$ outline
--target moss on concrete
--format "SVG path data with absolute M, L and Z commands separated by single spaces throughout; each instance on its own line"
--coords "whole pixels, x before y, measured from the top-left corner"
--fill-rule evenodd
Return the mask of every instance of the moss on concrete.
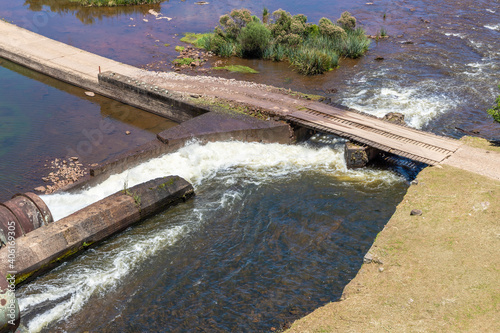
M 252 116 L 262 120 L 267 120 L 268 116 L 267 112 L 245 104 L 226 100 L 221 98 L 204 96 L 202 97 L 194 98 L 190 98 L 190 102 L 200 107 L 206 108 L 213 111 L 221 112 L 231 114 L 244 114 Z
M 493 151 L 500 152 L 500 145 L 496 145 L 489 141 L 485 139 L 478 137 L 464 136 L 466 137 L 462 137 L 460 141 L 464 142 L 466 144 L 471 147 L 483 149 Z

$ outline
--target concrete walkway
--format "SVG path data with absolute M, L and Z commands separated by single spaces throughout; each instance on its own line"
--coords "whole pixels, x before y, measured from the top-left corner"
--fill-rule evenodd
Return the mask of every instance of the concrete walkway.
M 98 79 L 99 67 L 102 72 L 107 71 L 112 71 L 117 72 L 123 75 L 133 76 L 140 72 L 138 68 L 115 61 L 71 46 L 37 34 L 0 20 L 0 56 L 34 70 L 88 90 L 95 91 L 107 95 L 106 91 L 101 91 L 99 88 Z

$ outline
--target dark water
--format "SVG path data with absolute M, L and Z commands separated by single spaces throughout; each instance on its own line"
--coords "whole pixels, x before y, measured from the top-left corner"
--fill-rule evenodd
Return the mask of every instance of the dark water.
M 355 276 L 364 254 L 406 191 L 406 182 L 392 173 L 369 169 L 353 173 L 345 169 L 338 146 L 322 150 L 314 148 L 234 144 L 230 147 L 220 143 L 206 147 L 192 146 L 140 170 L 111 179 L 101 187 L 90 189 L 79 198 L 67 195 L 44 197 L 56 214 L 66 214 L 67 208 L 95 201 L 103 195 L 123 188 L 123 183 L 145 181 L 144 177 L 178 174 L 195 183 L 197 194 L 195 200 L 155 217 L 77 258 L 20 290 L 19 296 L 24 315 L 23 324 L 35 331 L 99 332 L 176 331 L 266 331 L 277 328 L 327 302 L 337 299 L 346 283 Z M 270 11 L 283 8 L 293 13 L 305 13 L 312 22 L 324 16 L 335 19 L 344 10 L 350 10 L 371 35 L 384 26 L 392 38 L 372 42 L 369 54 L 358 60 L 342 60 L 340 68 L 322 76 L 304 77 L 292 72 L 286 63 L 233 59 L 227 61 L 249 65 L 261 71 L 258 75 L 223 74 L 228 77 L 255 81 L 328 96 L 334 102 L 378 115 L 393 111 L 402 112 L 412 126 L 455 137 L 463 135 L 455 128 L 478 129 L 485 137 L 498 139 L 500 128 L 485 112 L 498 94 L 500 55 L 500 4 L 496 1 L 377 1 L 371 6 L 365 1 L 212 1 L 206 6 L 195 5 L 193 1 L 166 1 L 159 5 L 100 9 L 82 9 L 61 1 L 0 1 L 0 16 L 28 29 L 89 51 L 137 66 L 154 65 L 168 70 L 176 54 L 173 49 L 184 31 L 205 32 L 213 28 L 219 16 L 235 8 L 247 7 L 258 13 L 265 5 Z M 79 92 L 65 103 L 60 91 L 49 85 L 25 78 L 2 86 L 1 103 L 10 99 L 5 117 L 27 141 L 32 130 L 45 124 L 41 115 L 27 112 L 35 108 L 24 107 L 26 91 L 32 92 L 37 105 L 49 110 L 58 104 L 83 105 L 77 110 L 95 110 L 94 122 L 115 117 Z M 27 177 L 22 174 L 11 180 L 17 170 L 36 170 L 37 153 L 13 150 L 2 144 L 0 148 L 13 162 L 0 164 L 0 187 L 10 189 Z M 78 145 L 70 136 L 81 133 L 81 111 L 69 119 L 61 116 L 56 129 L 70 133 L 63 139 Z M 38 136 L 39 152 L 57 157 L 66 152 L 67 144 L 58 145 L 54 135 Z M 137 126 L 138 119 L 116 120 L 117 136 L 133 126 L 148 129 L 151 125 Z M 1 68 L 2 77 L 15 77 L 17 73 Z M 172 19 L 156 20 L 150 9 Z M 113 151 L 104 149 L 99 158 L 105 158 Z M 152 136 L 156 130 L 146 130 L 143 137 Z M 23 80 L 36 85 L 24 88 Z M 0 138 L 9 138 L 1 128 Z M 127 138 L 118 136 L 113 143 Z
M 24 315 L 23 322 L 34 332 L 46 325 L 45 332 L 79 332 L 82 328 L 94 332 L 242 332 L 269 331 L 272 327 L 279 328 L 325 303 L 338 299 L 345 284 L 354 277 L 375 236 L 383 227 L 406 191 L 407 185 L 404 178 L 388 171 L 367 170 L 347 171 L 339 145 L 321 148 L 239 143 L 214 143 L 207 146 L 194 145 L 131 170 L 81 195 L 44 196 L 53 211 L 57 212 L 72 200 L 85 201 L 97 191 L 106 192 L 119 189 L 125 177 L 132 184 L 142 181 L 147 170 L 159 174 L 169 174 L 175 171 L 195 184 L 197 194 L 194 199 L 146 221 L 46 275 L 20 290 L 19 295 Z

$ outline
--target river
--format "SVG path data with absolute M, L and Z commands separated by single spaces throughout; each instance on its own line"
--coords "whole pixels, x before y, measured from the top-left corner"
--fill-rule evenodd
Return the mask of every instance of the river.
M 156 216 L 90 250 L 18 290 L 24 324 L 32 331 L 60 332 L 114 332 L 267 331 L 280 328 L 317 307 L 339 297 L 345 284 L 356 275 L 365 253 L 402 198 L 413 174 L 373 168 L 349 172 L 342 160 L 342 142 L 329 136 L 318 136 L 303 145 L 293 146 L 234 143 L 214 143 L 203 147 L 197 143 L 113 177 L 102 184 L 77 195 L 63 194 L 44 197 L 55 216 L 61 217 L 112 192 L 156 176 L 177 174 L 194 183 L 197 195 L 195 199 Z M 335 18 L 348 9 L 372 35 L 384 26 L 391 38 L 374 41 L 366 56 L 358 60 L 341 60 L 341 68 L 321 76 L 301 77 L 283 63 L 235 59 L 227 60 L 259 69 L 260 75 L 218 74 L 227 77 L 256 81 L 330 97 L 333 102 L 378 115 L 393 111 L 402 112 L 411 126 L 458 138 L 463 134 L 458 128 L 478 131 L 489 139 L 499 139 L 500 128 L 485 112 L 498 94 L 500 55 L 500 7 L 497 1 L 375 1 L 369 6 L 366 1 L 305 1 L 212 1 L 203 7 L 191 1 L 166 1 L 159 5 L 95 10 L 78 8 L 60 1 L 0 1 L 0 17 L 44 35 L 126 63 L 142 67 L 167 65 L 177 55 L 173 49 L 184 31 L 205 32 L 214 27 L 218 17 L 233 8 L 246 7 L 258 12 L 265 6 L 272 11 L 281 7 L 295 14 L 304 12 L 312 22 L 324 16 Z M 8 115 L 17 126 L 8 142 L 1 133 L 0 189 L 12 192 L 15 184 L 22 184 L 22 191 L 35 182 L 45 159 L 65 155 L 68 147 L 85 137 L 70 139 L 81 134 L 81 123 L 92 129 L 98 121 L 109 118 L 118 127 L 113 137 L 86 159 L 96 163 L 152 137 L 159 129 L 157 119 L 140 126 L 137 119 L 123 120 L 118 116 L 124 112 L 103 111 L 110 100 L 85 98 L 82 90 L 33 77 L 5 61 L 0 71 L 2 124 Z M 67 135 L 41 135 L 49 130 L 32 131 L 47 126 L 56 128 Z M 157 20 L 149 12 L 150 8 L 173 20 Z M 33 170 L 33 179 L 26 181 L 26 170 Z M 33 149 L 11 149 L 15 137 L 18 146 Z M 128 129 L 138 135 L 128 137 L 122 134 Z M 125 106 L 116 104 L 106 110 L 119 110 Z

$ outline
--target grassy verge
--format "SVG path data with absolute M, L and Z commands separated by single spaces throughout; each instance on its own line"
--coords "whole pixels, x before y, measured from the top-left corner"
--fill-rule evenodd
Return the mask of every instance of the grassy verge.
M 356 277 L 346 287 L 341 301 L 328 304 L 294 323 L 288 332 L 481 332 L 491 332 L 500 331 L 500 287 L 498 283 L 500 276 L 500 249 L 498 245 L 500 234 L 498 223 L 500 212 L 500 182 L 449 166 L 425 168 L 418 176 L 418 184 L 411 186 L 390 221 L 378 236 L 369 252 L 374 259 L 372 263 L 364 263 Z M 463 140 L 476 146 L 494 150 L 499 149 L 489 145 L 485 139 L 467 138 Z M 419 209 L 423 212 L 421 216 L 409 216 L 412 209 Z
M 268 59 L 276 61 L 287 61 L 299 72 L 306 75 L 320 74 L 338 67 L 339 58 L 344 57 L 357 58 L 363 55 L 368 49 L 370 42 L 362 28 L 356 26 L 356 19 L 347 12 L 343 13 L 339 19 L 334 24 L 330 19 L 322 18 L 318 24 L 308 23 L 305 15 L 299 14 L 293 16 L 289 13 L 280 9 L 270 14 L 265 8 L 262 14 L 262 20 L 253 14 L 247 9 L 239 9 L 220 17 L 219 24 L 211 34 L 186 34 L 183 40 L 213 52 L 222 57 L 238 56 L 239 57 Z
M 108 7 L 126 5 L 133 5 L 152 4 L 156 4 L 161 2 L 165 0 L 70 0 L 70 2 L 74 2 L 79 3 L 86 6 L 91 6 L 102 7 L 106 6 Z

